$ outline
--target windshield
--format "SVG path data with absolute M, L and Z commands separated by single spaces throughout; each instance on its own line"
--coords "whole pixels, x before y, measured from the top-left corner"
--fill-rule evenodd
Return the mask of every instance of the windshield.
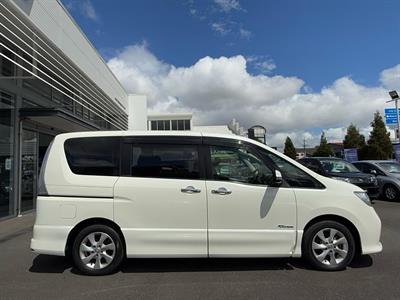
M 378 163 L 379 166 L 385 171 L 391 173 L 400 173 L 400 164 L 392 162 L 383 163 Z
M 329 159 L 320 160 L 320 161 L 325 171 L 329 173 L 343 173 L 356 172 L 360 172 L 354 165 L 344 160 Z

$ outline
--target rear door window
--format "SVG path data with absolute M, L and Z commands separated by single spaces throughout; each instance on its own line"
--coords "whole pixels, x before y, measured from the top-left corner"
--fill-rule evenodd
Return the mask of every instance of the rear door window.
M 127 165 L 123 167 L 124 171 L 123 172 L 124 176 L 155 178 L 193 179 L 200 179 L 199 151 L 197 145 L 160 144 L 128 144 L 123 147 L 128 147 L 127 156 Z

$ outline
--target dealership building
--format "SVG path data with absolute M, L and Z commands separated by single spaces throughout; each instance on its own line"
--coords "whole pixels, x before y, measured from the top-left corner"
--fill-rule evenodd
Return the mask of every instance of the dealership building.
M 11 216 L 15 216 L 34 209 L 38 174 L 45 152 L 55 134 L 66 132 L 96 130 L 125 130 L 130 129 L 147 130 L 147 121 L 146 100 L 144 96 L 128 94 L 59 0 L 1 0 L 0 5 L 0 220 Z

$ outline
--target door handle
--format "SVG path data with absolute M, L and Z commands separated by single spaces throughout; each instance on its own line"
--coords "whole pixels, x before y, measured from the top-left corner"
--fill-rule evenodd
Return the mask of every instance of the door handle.
M 197 189 L 192 186 L 188 186 L 185 188 L 181 188 L 181 192 L 190 194 L 199 193 L 202 191 L 199 189 Z
M 221 187 L 216 190 L 211 190 L 211 192 L 212 194 L 227 195 L 232 193 L 233 192 L 223 187 Z

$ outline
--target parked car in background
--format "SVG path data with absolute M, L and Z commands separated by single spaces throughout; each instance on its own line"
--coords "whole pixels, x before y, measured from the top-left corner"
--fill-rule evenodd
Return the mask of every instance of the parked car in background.
M 339 158 L 327 157 L 309 157 L 298 160 L 299 162 L 315 172 L 319 174 L 324 176 L 354 184 L 367 191 L 368 195 L 372 198 L 378 198 L 380 191 L 377 178 L 372 174 L 366 174 L 359 170 L 356 166 L 345 160 Z
M 380 189 L 380 196 L 384 197 L 386 200 L 393 201 L 400 201 L 400 164 L 395 161 L 381 160 L 370 160 L 366 161 L 360 161 L 353 163 L 358 169 L 367 174 L 371 174 L 376 176 Z

